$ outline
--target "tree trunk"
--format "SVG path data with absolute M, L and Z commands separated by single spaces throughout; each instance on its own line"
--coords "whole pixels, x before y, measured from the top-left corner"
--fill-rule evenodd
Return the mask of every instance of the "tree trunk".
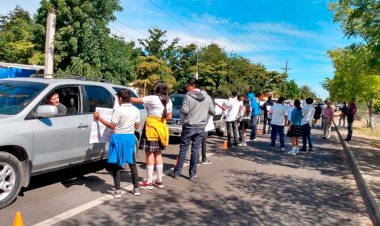
M 369 120 L 367 124 L 368 126 L 369 128 L 370 126 L 371 130 L 374 130 L 373 115 L 373 101 L 369 100 L 371 101 L 367 101 L 367 104 L 369 116 Z

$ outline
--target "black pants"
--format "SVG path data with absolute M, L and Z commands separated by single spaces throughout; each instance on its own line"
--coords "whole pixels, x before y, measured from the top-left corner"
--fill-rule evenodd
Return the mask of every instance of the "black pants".
M 231 122 L 227 122 L 227 124 L 228 146 L 231 146 L 232 144 L 236 146 L 238 143 L 237 144 L 238 138 L 238 132 L 237 121 L 233 121 Z M 233 143 L 232 140 L 232 136 L 233 138 Z
M 208 132 L 204 132 L 203 138 L 202 141 L 201 152 L 202 152 L 201 154 L 202 158 L 202 162 L 205 162 L 207 159 L 206 154 L 207 142 Z
M 132 179 L 134 188 L 138 188 L 138 171 L 137 171 L 135 155 L 137 153 L 134 153 L 133 156 L 133 160 L 134 164 L 128 164 L 131 171 Z M 123 168 L 119 166 L 116 164 L 111 164 L 113 165 L 113 169 L 112 176 L 113 174 L 114 184 L 116 189 L 120 189 L 120 172 Z
M 263 134 L 270 134 L 271 128 L 271 119 L 264 115 L 263 128 Z M 268 131 L 266 131 L 266 126 L 268 123 Z
M 311 150 L 313 146 L 311 140 L 311 128 L 309 124 L 310 123 L 306 123 L 308 124 L 302 125 L 302 137 L 303 145 L 302 149 L 306 150 L 307 145 L 307 141 L 309 144 L 309 149 Z

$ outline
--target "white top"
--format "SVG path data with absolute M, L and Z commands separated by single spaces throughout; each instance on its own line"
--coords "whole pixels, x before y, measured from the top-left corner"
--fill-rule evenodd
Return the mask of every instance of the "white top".
M 116 134 L 134 134 L 134 127 L 135 123 L 139 123 L 140 121 L 140 112 L 136 107 L 129 103 L 128 104 L 124 104 L 120 105 L 121 106 L 114 110 L 112 117 L 111 122 L 116 125 L 114 132 Z
M 147 109 L 147 115 L 149 116 L 153 116 L 162 117 L 163 111 L 164 111 L 164 107 L 160 100 L 159 96 L 155 95 L 150 95 L 148 96 L 142 97 L 143 102 L 145 106 Z M 171 101 L 168 97 L 167 109 L 167 113 L 173 112 L 172 111 L 172 106 L 173 106 Z
M 241 108 L 241 104 L 237 99 L 237 97 L 233 98 L 229 98 L 229 99 L 227 103 L 228 108 L 227 110 L 226 117 L 226 121 L 228 122 L 232 122 L 237 120 L 239 116 L 239 113 Z
M 312 104 L 310 104 L 306 105 L 302 110 L 303 110 L 303 118 L 301 120 L 301 125 L 306 125 L 304 124 L 310 123 L 310 122 L 312 119 L 314 115 L 315 111 L 315 109 Z
M 271 124 L 279 126 L 284 126 L 285 124 L 285 116 L 289 115 L 288 114 L 288 106 L 287 106 L 283 104 L 276 104 L 271 107 L 270 112 L 272 120 L 271 119 Z

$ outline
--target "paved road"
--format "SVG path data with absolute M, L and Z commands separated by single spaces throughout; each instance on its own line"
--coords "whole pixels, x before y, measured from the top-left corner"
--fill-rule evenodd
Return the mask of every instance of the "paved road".
M 335 136 L 330 141 L 315 139 L 315 152 L 296 156 L 285 155 L 279 150 L 270 150 L 268 137 L 262 135 L 256 143 L 251 143 L 248 147 L 232 148 L 226 151 L 221 149 L 223 142 L 217 137 L 212 137 L 208 145 L 212 154 L 209 158 L 214 164 L 199 166 L 197 182 L 192 183 L 185 176 L 175 180 L 169 177 L 164 178 L 165 188 L 142 192 L 142 196 L 136 197 L 129 193 L 123 194 L 122 198 L 116 199 L 109 195 L 112 188 L 112 177 L 104 170 L 78 177 L 73 177 L 80 172 L 66 171 L 33 178 L 35 182 L 13 205 L 0 211 L 0 225 L 10 225 L 17 209 L 21 211 L 25 225 L 32 225 L 43 222 L 41 225 L 106 225 L 370 225 L 366 210 L 347 165 L 342 149 Z M 165 155 L 165 169 L 169 169 L 175 162 L 178 145 L 173 141 Z M 123 174 L 124 181 L 122 185 L 130 189 L 129 170 Z M 143 177 L 144 157 L 140 154 L 139 163 L 139 174 Z M 320 130 L 314 130 L 315 137 L 320 136 Z M 63 175 L 70 179 L 63 180 L 57 179 Z M 188 168 L 184 168 L 183 174 L 187 176 Z

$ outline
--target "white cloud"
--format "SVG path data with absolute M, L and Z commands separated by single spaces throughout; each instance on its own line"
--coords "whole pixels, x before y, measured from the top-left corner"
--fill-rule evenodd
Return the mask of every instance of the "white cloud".
M 267 22 L 263 23 L 251 23 L 247 25 L 246 26 L 247 30 L 251 30 L 254 32 L 266 32 L 270 33 L 287 35 L 296 37 L 301 38 L 311 38 L 315 37 L 315 34 L 311 32 L 305 31 L 297 28 L 297 26 L 291 24 L 285 23 L 276 23 Z

